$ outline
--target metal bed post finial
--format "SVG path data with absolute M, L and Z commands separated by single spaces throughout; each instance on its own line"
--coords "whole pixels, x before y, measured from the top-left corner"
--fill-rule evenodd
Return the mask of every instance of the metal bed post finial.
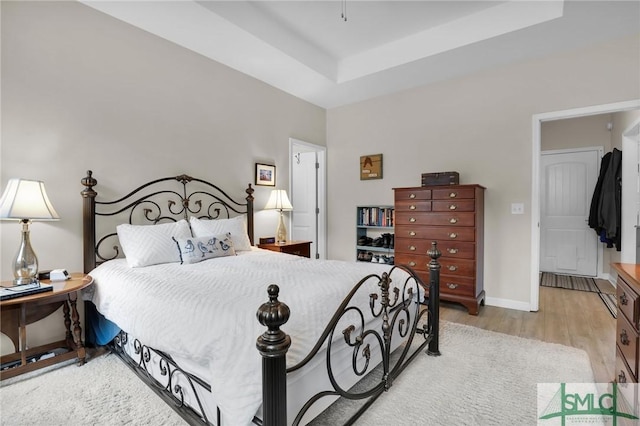
M 427 354 L 431 356 L 440 356 L 439 345 L 439 299 L 440 277 L 440 271 L 441 267 L 437 259 L 441 256 L 441 253 L 437 247 L 437 242 L 433 240 L 432 247 L 426 252 L 431 258 L 429 265 L 429 306 L 431 326 L 432 327 L 431 331 L 432 339 L 429 343 L 427 351 Z
M 278 300 L 279 288 L 273 284 L 268 287 L 269 301 L 260 306 L 257 312 L 257 320 L 269 329 L 257 338 L 256 346 L 262 357 L 263 417 L 263 426 L 286 426 L 287 420 L 286 403 L 286 354 L 291 344 L 291 338 L 279 328 L 287 322 L 290 316 L 290 310 L 288 306 Z

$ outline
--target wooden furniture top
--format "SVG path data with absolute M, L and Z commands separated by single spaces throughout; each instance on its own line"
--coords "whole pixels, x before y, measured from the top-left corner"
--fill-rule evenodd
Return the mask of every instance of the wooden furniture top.
M 70 279 L 63 281 L 59 281 L 41 280 L 41 283 L 53 285 L 53 290 L 11 299 L 5 300 L 0 303 L 0 306 L 4 307 L 17 304 L 36 302 L 36 301 L 43 300 L 56 296 L 68 294 L 82 289 L 90 285 L 93 281 L 92 277 L 83 273 L 72 273 Z M 2 286 L 7 286 L 12 282 L 2 282 Z
M 280 247 L 292 245 L 305 244 L 310 244 L 311 242 L 312 241 L 298 240 L 288 240 L 290 241 L 282 242 L 266 243 L 257 245 L 261 248 L 268 246 L 271 247 Z
M 636 290 L 640 290 L 640 264 L 620 263 L 612 263 L 611 265 L 629 284 L 637 286 Z

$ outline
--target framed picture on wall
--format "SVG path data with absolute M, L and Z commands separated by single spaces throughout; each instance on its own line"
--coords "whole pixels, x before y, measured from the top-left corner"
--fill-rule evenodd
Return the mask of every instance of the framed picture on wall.
M 382 158 L 382 154 L 377 154 L 373 155 L 366 155 L 360 157 L 360 180 L 382 179 L 383 175 Z
M 275 186 L 276 176 L 276 168 L 274 165 L 270 165 L 257 163 L 255 165 L 255 184 L 263 186 Z

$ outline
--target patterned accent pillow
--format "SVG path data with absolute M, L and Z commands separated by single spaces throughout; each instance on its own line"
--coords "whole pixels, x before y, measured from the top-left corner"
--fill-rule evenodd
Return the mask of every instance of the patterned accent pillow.
M 190 217 L 190 223 L 194 238 L 198 237 L 216 236 L 222 234 L 230 233 L 236 251 L 247 251 L 251 250 L 251 243 L 248 236 L 246 220 L 246 214 L 228 219 L 199 219 L 195 217 Z
M 175 244 L 171 238 L 186 238 L 191 236 L 191 232 L 187 221 L 183 219 L 179 221 L 170 223 L 153 225 L 140 225 L 120 224 L 116 229 L 119 241 L 126 258 L 127 262 L 130 267 L 140 267 L 164 263 L 180 262 L 180 258 L 175 248 Z
M 236 254 L 235 252 L 231 235 L 228 233 L 223 235 L 195 238 L 192 237 L 179 239 L 173 238 L 177 245 L 181 260 L 181 264 L 190 264 L 213 258 L 227 256 L 231 256 Z

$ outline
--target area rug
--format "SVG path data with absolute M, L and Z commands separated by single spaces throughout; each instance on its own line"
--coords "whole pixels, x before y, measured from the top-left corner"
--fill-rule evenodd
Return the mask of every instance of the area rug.
M 593 382 L 594 378 L 587 352 L 570 347 L 526 339 L 443 321 L 440 339 L 441 357 L 420 355 L 356 424 L 369 425 L 464 424 L 468 425 L 509 424 L 537 424 L 537 383 Z M 103 355 L 80 367 L 71 365 L 24 379 L 19 377 L 2 382 L 0 389 L 1 425 L 178 425 L 186 423 L 149 389 L 114 355 Z M 320 424 L 337 426 L 340 411 L 326 412 Z
M 585 291 L 597 293 L 605 306 L 615 319 L 617 316 L 617 306 L 615 292 L 615 288 L 610 284 L 603 280 L 597 280 L 589 277 L 585 277 L 557 274 L 543 271 L 540 275 L 540 285 L 546 287 Z
M 596 283 L 595 279 L 587 277 L 574 276 L 557 274 L 546 272 L 541 273 L 540 285 L 546 287 L 561 288 L 575 290 L 594 292 L 599 293 L 600 291 Z

